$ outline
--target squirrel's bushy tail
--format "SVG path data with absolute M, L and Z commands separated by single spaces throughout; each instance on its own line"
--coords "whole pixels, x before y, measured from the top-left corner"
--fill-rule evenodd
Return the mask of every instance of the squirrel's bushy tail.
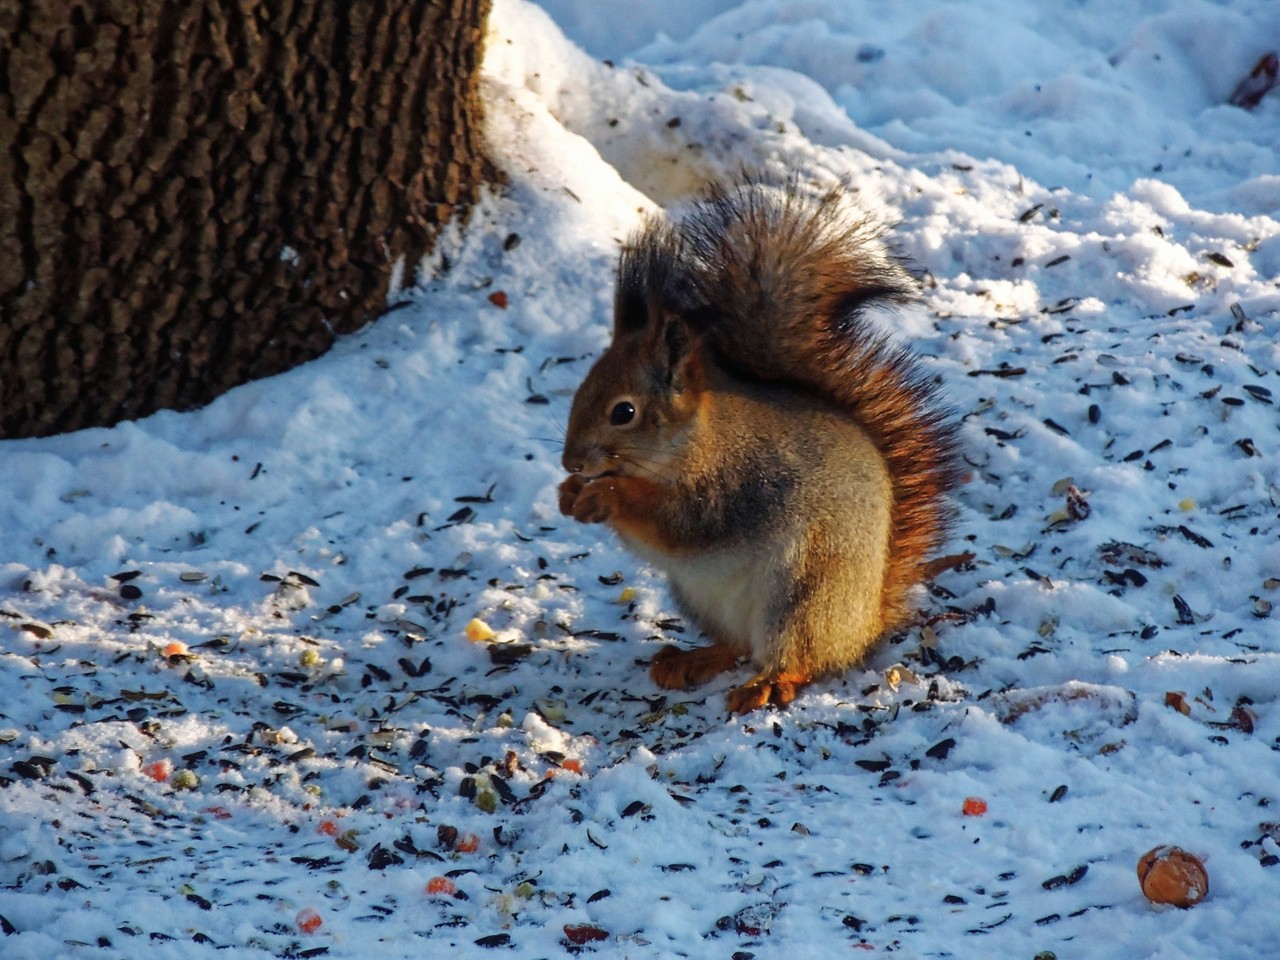
M 917 299 L 917 285 L 883 241 L 882 228 L 863 214 L 842 186 L 817 195 L 805 193 L 796 181 L 777 188 L 750 181 L 713 186 L 674 223 L 654 220 L 623 255 L 619 272 L 619 322 L 625 322 L 624 297 L 657 295 L 701 332 L 721 363 L 749 379 L 783 381 L 809 389 L 851 411 L 876 444 L 889 465 L 895 496 L 883 605 L 885 627 L 901 623 L 910 611 L 908 593 L 927 573 L 926 559 L 942 544 L 950 516 L 947 495 L 958 480 L 956 427 L 940 406 L 935 385 L 905 348 L 896 344 L 866 316 L 868 308 L 902 305 Z

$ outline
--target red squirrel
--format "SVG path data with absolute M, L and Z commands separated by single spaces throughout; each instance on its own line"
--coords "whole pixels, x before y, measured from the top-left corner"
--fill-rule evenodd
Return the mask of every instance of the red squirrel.
M 849 668 L 885 633 L 910 617 L 912 589 L 931 573 L 928 559 L 945 538 L 958 468 L 956 429 L 914 357 L 873 325 L 867 313 L 906 304 L 916 297 L 916 283 L 842 186 L 812 194 L 795 181 L 780 188 L 751 181 L 714 184 L 676 220 L 653 216 L 625 245 L 618 262 L 612 343 L 589 372 L 573 399 L 563 454 L 568 477 L 560 486 L 559 509 L 582 523 L 607 523 L 634 554 L 666 573 L 676 604 L 712 641 L 696 649 L 664 648 L 651 663 L 651 677 L 663 688 L 699 685 L 747 657 L 758 672 L 727 695 L 731 713 L 790 703 L 804 683 Z

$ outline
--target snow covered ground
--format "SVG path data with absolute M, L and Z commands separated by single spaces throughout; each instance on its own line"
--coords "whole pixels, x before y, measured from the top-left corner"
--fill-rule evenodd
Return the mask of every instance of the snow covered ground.
M 682 0 L 606 15 L 588 0 L 546 0 L 576 48 L 541 8 L 496 0 L 485 70 L 491 143 L 511 182 L 437 252 L 438 279 L 402 294 L 384 319 L 304 368 L 238 389 L 203 410 L 0 448 L 0 954 L 7 958 L 272 956 L 344 958 L 466 956 L 760 957 L 900 954 L 907 957 L 1255 960 L 1280 952 L 1280 471 L 1280 93 L 1247 111 L 1224 102 L 1261 56 L 1280 45 L 1280 7 L 1271 0 L 1115 0 L 1054 5 L 1004 0 L 889 5 L 847 0 Z M 726 679 L 684 696 L 656 689 L 644 666 L 663 643 L 692 643 L 660 581 L 598 529 L 568 523 L 555 512 L 559 443 L 572 391 L 607 338 L 613 257 L 641 214 L 742 166 L 824 180 L 845 176 L 886 219 L 926 280 L 925 301 L 904 327 L 961 417 L 968 466 L 954 548 L 976 552 L 972 566 L 943 575 L 922 604 L 928 624 L 893 637 L 861 668 L 811 687 L 789 711 L 724 718 Z M 1148 903 L 1134 873 L 1143 851 L 1172 842 L 1205 858 L 1210 894 L 1190 911 Z

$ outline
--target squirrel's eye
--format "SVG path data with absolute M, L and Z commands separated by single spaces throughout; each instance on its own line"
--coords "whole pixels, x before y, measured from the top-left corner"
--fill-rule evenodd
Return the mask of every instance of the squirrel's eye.
M 617 426 L 625 425 L 629 423 L 634 419 L 636 412 L 635 406 L 631 402 L 623 400 L 615 404 L 610 412 L 609 418 L 612 425 Z

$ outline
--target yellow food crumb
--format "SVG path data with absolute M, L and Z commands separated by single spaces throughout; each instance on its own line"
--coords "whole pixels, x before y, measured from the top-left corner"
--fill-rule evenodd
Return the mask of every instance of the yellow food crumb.
M 625 587 L 620 593 L 616 602 L 622 605 L 628 604 L 634 600 L 636 596 L 636 590 L 632 587 Z
M 478 618 L 473 618 L 465 627 L 466 636 L 473 642 L 480 642 L 492 640 L 496 637 L 496 633 L 488 624 Z
M 1180 510 L 1187 512 L 1195 509 L 1197 505 L 1195 500 L 1191 498 L 1185 498 L 1180 501 L 1179 506 Z

